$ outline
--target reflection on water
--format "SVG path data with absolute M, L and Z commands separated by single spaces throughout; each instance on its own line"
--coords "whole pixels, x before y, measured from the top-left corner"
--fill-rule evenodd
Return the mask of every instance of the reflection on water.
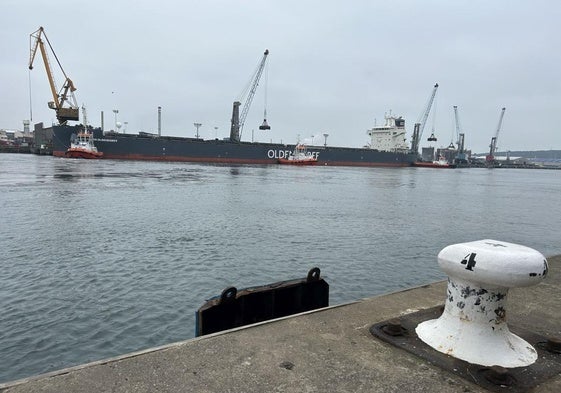
M 207 299 L 220 293 L 226 286 L 246 287 L 305 276 L 311 267 L 319 266 L 330 285 L 331 305 L 443 279 L 436 263 L 436 254 L 448 244 L 486 238 L 493 238 L 534 247 L 546 255 L 561 253 L 561 204 L 557 203 L 561 190 L 557 171 L 462 169 L 441 171 L 421 168 L 358 168 L 212 165 L 100 160 L 71 160 L 40 156 L 6 154 L 1 156 L 0 201 L 4 208 L 0 225 L 0 245 L 4 255 L 0 260 L 0 311 L 0 382 L 192 337 L 195 329 L 194 313 Z

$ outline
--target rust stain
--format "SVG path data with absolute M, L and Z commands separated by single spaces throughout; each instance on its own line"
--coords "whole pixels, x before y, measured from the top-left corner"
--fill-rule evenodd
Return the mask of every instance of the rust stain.
M 494 310 L 494 311 L 496 315 L 495 322 L 497 324 L 503 323 L 505 321 L 506 317 L 506 309 L 505 311 L 504 307 L 501 306 Z

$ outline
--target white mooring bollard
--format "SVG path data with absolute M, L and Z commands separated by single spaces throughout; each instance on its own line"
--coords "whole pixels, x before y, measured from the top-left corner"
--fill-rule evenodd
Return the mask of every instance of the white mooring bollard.
M 438 256 L 439 265 L 448 276 L 447 296 L 444 311 L 439 318 L 420 323 L 416 329 L 418 337 L 436 350 L 471 363 L 487 366 L 518 367 L 530 365 L 536 361 L 537 353 L 529 343 L 509 331 L 506 321 L 506 308 L 508 288 L 531 286 L 539 283 L 548 273 L 548 264 L 544 256 L 536 250 L 520 245 L 493 240 L 481 240 L 472 242 L 451 245 L 443 249 Z

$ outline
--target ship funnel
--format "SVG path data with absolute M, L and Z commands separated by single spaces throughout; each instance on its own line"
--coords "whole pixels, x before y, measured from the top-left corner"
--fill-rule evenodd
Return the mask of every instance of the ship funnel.
M 266 119 L 265 118 L 261 126 L 259 126 L 259 129 L 262 130 L 270 130 L 271 128 L 268 124 Z

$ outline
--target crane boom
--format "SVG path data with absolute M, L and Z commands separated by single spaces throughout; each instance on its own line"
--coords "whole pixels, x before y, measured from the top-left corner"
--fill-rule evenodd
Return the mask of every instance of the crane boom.
M 419 143 L 421 139 L 423 131 L 431 109 L 437 90 L 439 86 L 437 82 L 434 86 L 424 111 L 417 122 L 414 126 L 412 141 L 411 152 L 418 154 Z
M 459 119 L 458 110 L 457 106 L 453 106 L 455 118 L 455 123 L 456 131 L 457 137 L 461 131 L 460 123 Z
M 465 152 L 465 135 L 462 131 L 459 118 L 458 110 L 457 106 L 453 106 L 454 110 L 455 120 L 456 131 L 457 143 L 457 154 L 455 159 L 457 163 L 466 163 Z
M 251 87 L 248 95 L 246 99 L 240 115 L 239 108 L 241 104 L 240 100 L 233 103 L 233 110 L 231 124 L 230 140 L 232 141 L 239 142 L 241 137 L 241 133 L 252 101 L 256 91 L 260 79 L 263 72 L 269 51 L 270 50 L 266 49 L 258 66 L 252 77 Z
M 502 124 L 504 115 L 506 109 L 507 108 L 503 107 L 500 115 L 499 120 L 495 134 L 491 139 L 489 156 L 488 154 L 485 160 L 489 163 L 490 163 L 494 162 L 496 150 L 497 148 L 497 144 L 499 133 L 501 129 Z
M 72 81 L 65 73 L 44 31 L 42 26 L 38 30 L 30 34 L 30 51 L 29 70 L 33 69 L 33 63 L 38 49 L 40 50 L 47 75 L 52 96 L 54 100 L 48 103 L 49 108 L 55 110 L 57 119 L 62 124 L 70 120 L 79 120 L 79 111 L 74 94 L 76 89 Z M 58 93 L 54 77 L 54 75 L 42 37 L 44 37 L 50 48 L 65 78 L 65 81 L 61 90 Z M 68 107 L 64 106 L 68 103 Z

